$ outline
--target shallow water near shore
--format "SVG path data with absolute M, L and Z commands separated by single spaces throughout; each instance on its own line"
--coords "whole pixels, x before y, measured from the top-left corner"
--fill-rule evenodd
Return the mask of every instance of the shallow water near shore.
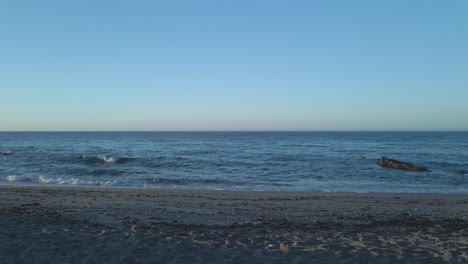
M 468 171 L 468 132 L 1 132 L 0 140 L 0 183 L 25 183 L 29 185 L 91 186 L 161 188 L 298 191 L 413 193 L 468 193 L 468 175 L 459 172 Z M 429 172 L 410 172 L 379 167 L 376 161 L 383 155 L 429 168 Z

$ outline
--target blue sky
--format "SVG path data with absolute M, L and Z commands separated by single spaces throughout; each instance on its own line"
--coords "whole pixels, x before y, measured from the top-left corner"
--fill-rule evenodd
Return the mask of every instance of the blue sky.
M 333 1 L 223 1 L 94 1 L 35 1 L 9 0 L 0 2 L 0 130 L 468 130 L 468 1 Z

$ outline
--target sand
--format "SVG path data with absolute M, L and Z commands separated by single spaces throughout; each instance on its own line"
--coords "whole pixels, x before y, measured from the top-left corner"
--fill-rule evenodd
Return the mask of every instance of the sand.
M 289 192 L 251 192 L 200 190 L 170 190 L 118 188 L 50 187 L 37 187 L 0 185 L 0 263 L 468 263 L 468 195 L 414 194 L 380 194 Z

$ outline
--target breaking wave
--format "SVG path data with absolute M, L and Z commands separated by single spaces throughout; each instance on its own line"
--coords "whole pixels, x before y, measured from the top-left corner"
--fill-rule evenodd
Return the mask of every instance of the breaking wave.
M 78 185 L 101 186 L 107 186 L 118 185 L 118 182 L 105 180 L 89 180 L 73 178 L 52 177 L 38 176 L 25 176 L 11 175 L 0 179 L 0 181 L 9 182 L 29 182 L 46 184 L 69 185 Z
M 82 155 L 80 159 L 80 161 L 86 164 L 123 164 L 129 162 L 133 160 L 132 158 L 120 157 L 118 158 L 104 155 L 98 156 L 90 156 Z
M 11 176 L 7 176 L 1 179 L 2 181 L 11 182 L 29 182 L 33 181 L 33 177 L 27 176 L 23 176 L 9 175 Z

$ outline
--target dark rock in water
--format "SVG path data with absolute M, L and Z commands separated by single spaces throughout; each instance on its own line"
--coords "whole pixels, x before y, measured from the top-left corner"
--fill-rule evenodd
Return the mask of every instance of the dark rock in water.
M 379 161 L 378 160 L 378 164 L 384 167 L 392 168 L 397 169 L 411 171 L 428 171 L 427 168 L 423 167 L 416 166 L 412 164 L 403 162 L 397 160 L 391 159 L 385 157 L 381 157 Z
M 12 151 L 3 151 L 5 152 L 0 151 L 0 155 L 12 155 L 15 153 Z
M 462 169 L 460 170 L 458 170 L 457 173 L 461 175 L 467 174 L 467 171 L 466 171 Z

